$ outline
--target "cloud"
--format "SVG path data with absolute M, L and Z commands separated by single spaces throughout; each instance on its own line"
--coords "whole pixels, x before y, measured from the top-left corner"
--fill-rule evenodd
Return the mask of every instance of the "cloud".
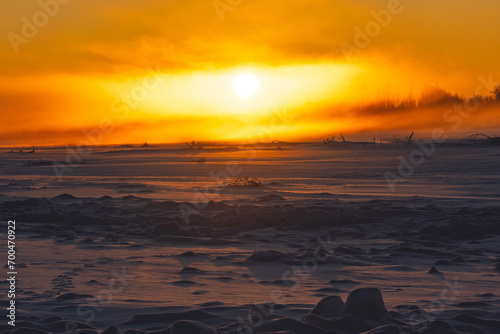
M 214 113 L 220 105 L 195 105 L 196 98 L 202 96 L 200 86 L 183 87 L 181 94 L 175 95 L 185 80 L 202 75 L 217 77 L 222 71 L 227 75 L 237 68 L 263 68 L 266 73 L 279 72 L 283 67 L 290 69 L 276 83 L 293 81 L 289 73 L 299 73 L 298 80 L 316 88 L 316 95 L 298 89 L 291 93 L 277 85 L 268 91 L 269 101 L 281 103 L 283 95 L 295 97 L 291 107 L 312 118 L 302 123 L 333 121 L 338 113 L 328 113 L 343 103 L 347 105 L 366 102 L 386 95 L 405 96 L 412 90 L 416 93 L 425 84 L 437 84 L 458 94 L 473 95 L 479 75 L 491 75 L 500 82 L 500 71 L 497 57 L 500 52 L 499 22 L 500 2 L 493 0 L 477 2 L 465 1 L 401 0 L 402 12 L 392 16 L 390 24 L 383 26 L 349 62 L 344 56 L 339 44 L 346 43 L 356 46 L 356 28 L 366 32 L 366 25 L 375 20 L 372 13 L 387 9 L 388 0 L 327 1 L 321 0 L 274 1 L 244 0 L 225 13 L 223 22 L 210 0 L 152 0 L 144 2 L 117 0 L 68 1 L 27 43 L 19 45 L 19 52 L 15 53 L 7 37 L 0 40 L 0 115 L 4 121 L 0 128 L 1 137 L 19 140 L 18 132 L 29 138 L 66 138 L 75 129 L 96 125 L 110 110 L 110 105 L 123 94 L 126 83 L 141 79 L 147 67 L 161 66 L 163 74 L 179 81 L 155 95 L 157 105 L 137 111 L 128 122 L 135 122 L 142 117 L 168 122 L 185 112 L 187 121 L 194 114 Z M 38 1 L 19 0 L 7 2 L 0 14 L 0 32 L 22 34 L 24 16 L 30 21 L 41 8 Z M 356 76 L 328 77 L 329 71 L 317 75 L 317 67 L 352 66 L 360 69 Z M 230 120 L 220 120 L 215 117 L 210 122 L 223 121 L 219 128 L 237 124 Z M 304 67 L 312 68 L 307 75 L 301 72 Z M 373 124 L 384 125 L 372 119 Z
M 92 72 L 105 73 L 127 71 L 151 63 L 152 59 L 162 62 L 173 70 L 204 69 L 208 66 L 225 67 L 247 62 L 276 65 L 345 60 L 339 43 L 355 44 L 356 26 L 364 31 L 367 23 L 375 20 L 372 13 L 387 9 L 387 1 L 359 1 L 350 2 L 313 0 L 283 1 L 245 0 L 224 14 L 224 21 L 220 21 L 212 1 L 193 0 L 187 1 L 174 0 L 166 1 L 154 0 L 146 2 L 89 0 L 84 2 L 71 2 L 61 7 L 58 13 L 25 45 L 21 45 L 19 54 L 14 53 L 7 39 L 3 40 L 0 55 L 2 73 L 51 72 L 87 73 Z M 472 70 L 488 67 L 493 69 L 500 46 L 500 35 L 493 33 L 499 28 L 496 14 L 500 9 L 500 3 L 491 0 L 475 3 L 462 0 L 451 3 L 447 1 L 437 3 L 429 0 L 414 2 L 401 0 L 402 12 L 392 16 L 389 25 L 381 27 L 379 35 L 370 38 L 370 47 L 363 48 L 360 56 L 373 54 L 398 55 L 435 68 L 465 66 Z M 34 13 L 41 10 L 38 2 L 19 1 L 9 3 L 9 10 L 2 13 L 1 31 L 21 33 L 23 15 L 31 20 Z

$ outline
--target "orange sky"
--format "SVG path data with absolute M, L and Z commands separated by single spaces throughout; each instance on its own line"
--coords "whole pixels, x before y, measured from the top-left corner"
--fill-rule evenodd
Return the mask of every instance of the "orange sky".
M 268 138 L 286 140 L 317 139 L 340 131 L 365 138 L 392 138 L 394 133 L 415 129 L 425 133 L 442 124 L 444 109 L 400 115 L 368 115 L 351 112 L 348 106 L 386 97 L 417 96 L 426 85 L 438 85 L 452 92 L 472 96 L 480 83 L 479 76 L 500 82 L 498 59 L 500 52 L 500 2 L 496 0 L 469 1 L 393 0 L 320 1 L 316 0 L 283 1 L 243 0 L 219 1 L 181 0 L 118 1 L 18 0 L 3 2 L 0 14 L 0 29 L 3 34 L 0 51 L 0 145 L 32 145 L 76 143 L 87 139 L 90 133 L 99 134 L 97 144 L 129 142 L 175 142 L 192 140 L 238 140 L 244 138 Z M 500 126 L 498 110 L 479 110 L 456 130 L 458 134 L 479 129 L 492 132 Z M 248 100 L 241 100 L 232 91 L 231 80 L 240 73 L 251 73 L 260 79 L 261 87 L 257 94 Z M 359 30 L 368 35 L 369 40 L 357 37 Z M 346 58 L 346 45 L 355 52 Z

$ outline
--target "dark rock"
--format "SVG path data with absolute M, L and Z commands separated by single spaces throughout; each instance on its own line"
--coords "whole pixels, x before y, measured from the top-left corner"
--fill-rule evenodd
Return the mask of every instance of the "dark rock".
M 323 293 L 335 293 L 342 292 L 342 290 L 336 288 L 330 287 L 326 287 L 328 288 L 322 288 L 314 290 L 314 292 Z
M 191 251 L 186 251 L 188 252 L 185 252 L 177 256 L 184 257 L 193 257 L 198 255 L 196 254 L 195 253 Z
M 197 268 L 191 267 L 186 267 L 181 270 L 182 273 L 199 273 L 203 272 L 203 271 Z
M 193 281 L 189 280 L 181 280 L 172 282 L 168 283 L 177 286 L 186 287 L 196 285 L 197 283 Z
M 326 315 L 334 317 L 339 317 L 344 309 L 344 303 L 342 299 L 338 296 L 328 296 L 330 297 L 323 298 L 314 308 L 311 313 L 319 316 Z
M 64 194 L 61 194 L 53 198 L 53 200 L 72 200 L 77 198 L 72 195 L 66 193 L 62 193 Z
M 113 200 L 113 197 L 109 196 L 105 195 L 107 196 L 103 196 L 98 199 L 100 200 Z
M 252 307 L 249 312 L 248 318 L 250 322 L 252 325 L 256 325 L 260 324 L 265 321 L 273 319 L 273 311 L 274 311 L 269 304 L 265 304 L 261 305 L 257 305 Z
M 479 295 L 479 297 L 486 298 L 495 297 L 499 297 L 495 294 L 491 293 L 487 293 Z
M 88 281 L 87 284 L 89 286 L 97 285 L 102 286 L 106 285 L 105 284 L 98 281 L 94 279 L 92 279 Z
M 329 281 L 330 284 L 358 284 L 359 282 L 352 280 L 345 280 L 347 279 L 341 280 L 336 280 L 334 279 Z
M 366 320 L 383 321 L 390 318 L 390 316 L 385 306 L 380 288 L 361 288 L 355 290 L 350 293 L 345 303 L 343 314 L 352 314 Z
M 283 253 L 276 251 L 260 251 L 262 252 L 257 252 L 253 254 L 246 259 L 246 261 L 251 262 L 285 262 L 291 260 L 291 257 Z
M 438 269 L 434 266 L 432 266 L 430 270 L 429 269 L 428 273 L 433 274 L 440 274 L 441 272 L 437 270 Z

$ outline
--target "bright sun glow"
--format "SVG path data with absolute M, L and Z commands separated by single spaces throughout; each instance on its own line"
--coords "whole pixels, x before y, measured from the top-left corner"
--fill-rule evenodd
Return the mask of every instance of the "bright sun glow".
M 232 83 L 233 90 L 239 97 L 243 99 L 247 99 L 251 97 L 256 94 L 260 86 L 260 82 L 258 78 L 253 75 L 249 74 L 241 74 L 234 79 Z

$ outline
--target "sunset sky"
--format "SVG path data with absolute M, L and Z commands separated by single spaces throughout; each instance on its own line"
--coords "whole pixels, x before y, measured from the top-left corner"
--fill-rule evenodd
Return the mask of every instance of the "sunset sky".
M 369 114 L 350 111 L 351 106 L 388 97 L 393 98 L 418 97 L 424 86 L 435 85 L 464 96 L 474 96 L 479 86 L 481 95 L 489 95 L 483 79 L 500 83 L 500 2 L 496 0 L 403 0 L 399 1 L 357 0 L 352 1 L 328 0 L 265 1 L 261 0 L 153 0 L 145 1 L 117 0 L 40 0 L 3 1 L 0 16 L 1 43 L 0 54 L 0 145 L 44 145 L 76 143 L 97 132 L 103 134 L 95 144 L 155 142 L 181 142 L 195 140 L 237 140 L 262 136 L 279 140 L 312 140 L 344 132 L 356 138 L 393 137 L 395 133 L 417 130 L 423 135 L 437 127 L 445 127 L 442 110 L 430 110 L 400 114 Z M 480 108 L 454 131 L 458 135 L 480 130 L 494 134 L 500 125 L 498 108 Z M 234 93 L 231 84 L 236 76 L 244 73 L 253 74 L 260 82 L 259 92 L 244 101 Z M 359 37 L 359 31 L 368 36 L 369 40 Z

